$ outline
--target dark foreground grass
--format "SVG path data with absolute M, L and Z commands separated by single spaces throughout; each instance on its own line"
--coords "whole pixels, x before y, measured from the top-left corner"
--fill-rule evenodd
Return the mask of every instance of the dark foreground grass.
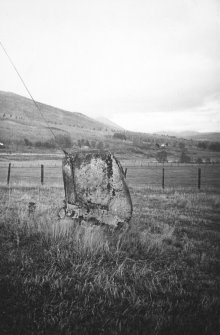
M 220 202 L 219 195 L 210 190 L 205 192 L 196 193 L 190 189 L 168 190 L 162 192 L 159 188 L 131 189 L 134 206 L 134 213 L 130 230 L 122 234 L 110 232 L 108 229 L 77 224 L 70 220 L 57 221 L 56 212 L 62 201 L 63 192 L 60 188 L 26 189 L 19 187 L 11 190 L 10 197 L 6 188 L 1 188 L 0 237 L 0 334 L 165 334 L 220 334 L 220 261 L 219 257 L 220 235 Z M 28 217 L 27 209 L 29 201 L 34 201 L 38 204 L 35 217 Z

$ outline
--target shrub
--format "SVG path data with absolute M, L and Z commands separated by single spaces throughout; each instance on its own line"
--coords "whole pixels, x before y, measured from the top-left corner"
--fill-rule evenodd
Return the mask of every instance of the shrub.
M 77 142 L 78 147 L 80 147 L 81 149 L 82 143 L 83 139 L 82 141 L 80 138 Z
M 24 140 L 24 144 L 27 146 L 31 146 L 34 144 L 26 138 Z
M 71 138 L 69 134 L 61 134 L 56 136 L 56 141 L 61 147 L 70 148 L 72 146 L 72 142 Z
M 122 140 L 126 140 L 127 139 L 125 134 L 121 133 L 114 133 L 113 136 L 113 138 Z
M 33 144 L 37 147 L 48 148 L 56 148 L 56 143 L 53 141 L 46 141 L 44 142 L 38 141 Z
M 97 149 L 102 150 L 104 149 L 104 145 L 102 141 L 101 141 L 97 143 Z
M 92 149 L 93 148 L 96 148 L 96 141 L 92 140 L 90 145 Z

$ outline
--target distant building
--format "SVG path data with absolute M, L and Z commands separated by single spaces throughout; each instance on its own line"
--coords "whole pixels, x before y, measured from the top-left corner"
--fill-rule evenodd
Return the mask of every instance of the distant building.
M 160 144 L 156 143 L 156 145 L 158 148 L 165 149 L 167 146 L 168 148 L 168 143 L 164 143 Z

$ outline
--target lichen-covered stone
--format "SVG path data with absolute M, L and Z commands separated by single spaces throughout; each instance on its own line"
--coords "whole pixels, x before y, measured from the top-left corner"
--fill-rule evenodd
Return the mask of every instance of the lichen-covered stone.
M 132 204 L 130 194 L 124 178 L 123 170 L 119 162 L 110 152 L 104 151 L 83 151 L 73 154 L 67 154 L 63 160 L 63 173 L 66 203 L 72 208 L 71 210 L 73 214 L 84 219 L 93 219 L 101 223 L 116 226 L 120 223 L 128 222 L 130 220 L 132 213 Z

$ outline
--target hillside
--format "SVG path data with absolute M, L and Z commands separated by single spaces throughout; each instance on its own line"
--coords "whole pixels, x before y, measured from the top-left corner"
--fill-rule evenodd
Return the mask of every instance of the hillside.
M 104 117 L 99 117 L 97 118 L 96 119 L 96 120 L 114 129 L 116 129 L 120 131 L 126 130 L 124 128 L 120 126 L 108 119 Z
M 74 141 L 86 134 L 88 138 L 97 138 L 102 137 L 106 134 L 111 134 L 115 129 L 113 125 L 111 127 L 84 115 L 80 113 L 66 111 L 61 109 L 57 108 L 38 102 L 37 103 L 47 122 L 47 124 L 43 119 L 32 100 L 13 93 L 4 92 L 0 91 L 0 133 L 1 139 L 5 141 L 9 140 L 18 141 L 26 138 L 31 141 L 42 140 L 46 140 L 50 139 L 52 135 L 48 128 L 48 124 L 56 135 L 61 134 L 69 134 Z

